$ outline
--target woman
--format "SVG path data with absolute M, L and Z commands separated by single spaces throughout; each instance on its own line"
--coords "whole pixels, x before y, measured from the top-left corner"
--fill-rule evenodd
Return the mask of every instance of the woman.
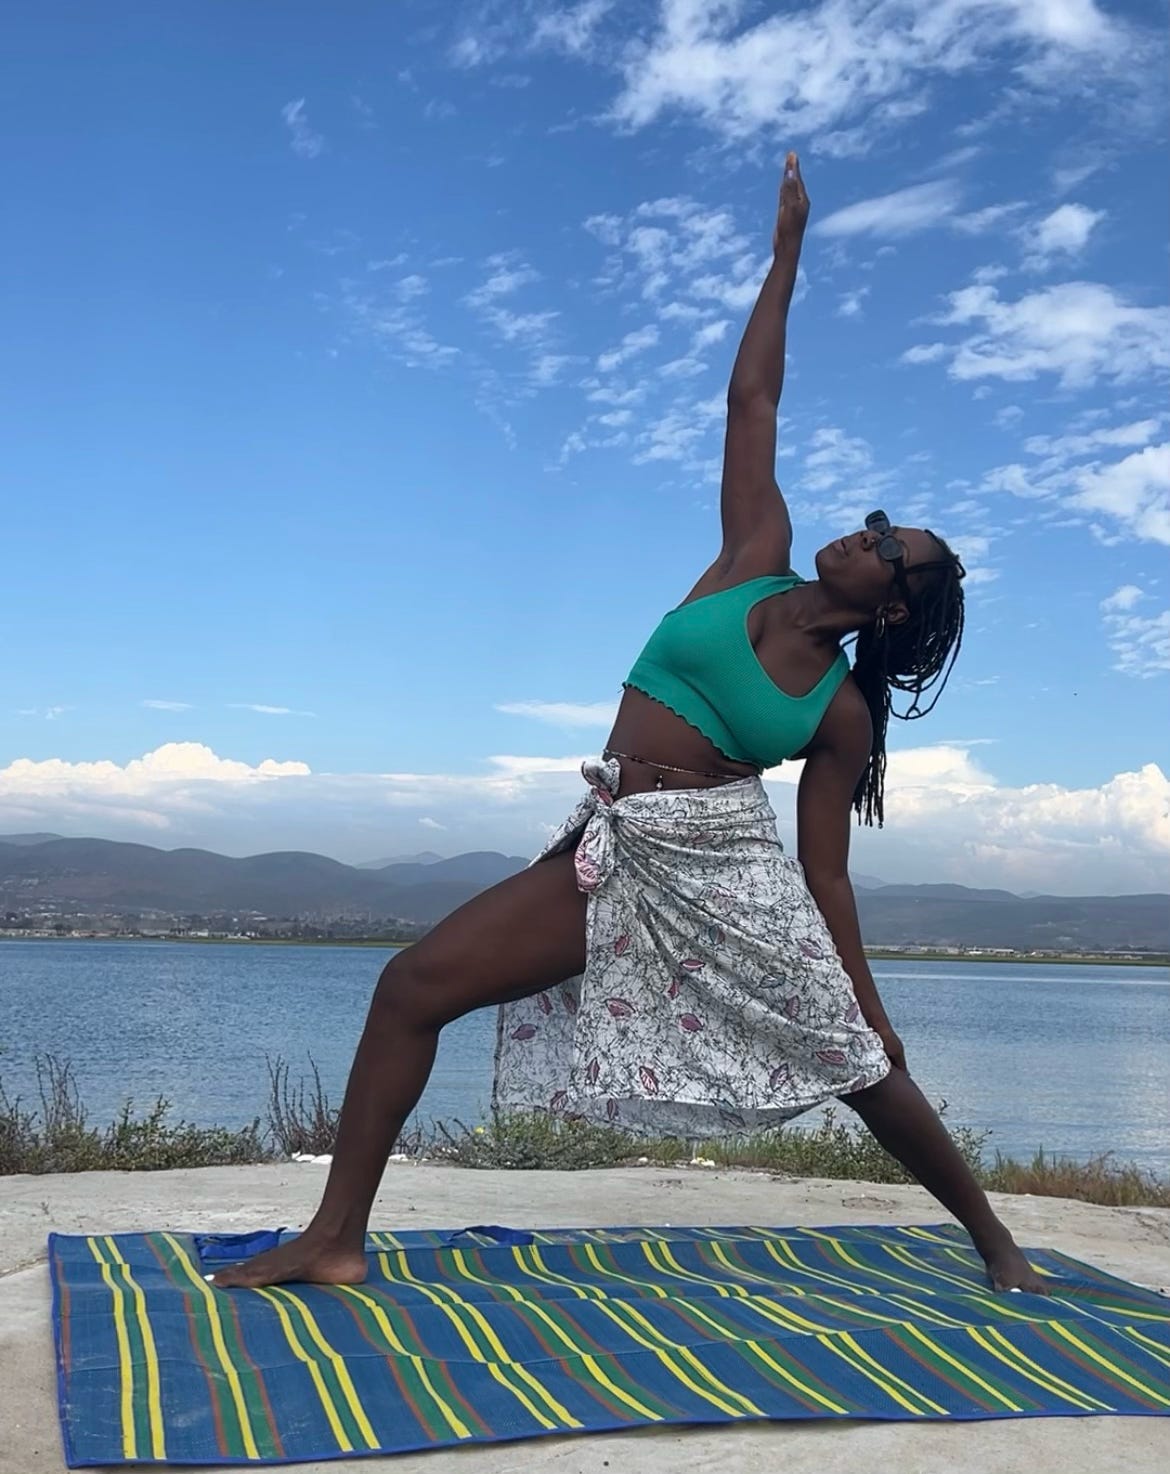
M 883 514 L 816 554 L 817 580 L 805 583 L 790 571 L 791 526 L 774 475 L 776 416 L 783 378 L 786 323 L 809 206 L 795 155 L 788 155 L 769 271 L 742 341 L 729 388 L 722 498 L 723 549 L 680 607 L 666 616 L 631 672 L 605 755 L 584 769 L 591 791 L 534 865 L 472 900 L 388 964 L 378 983 L 350 1076 L 323 1203 L 300 1238 L 214 1277 L 219 1286 L 252 1286 L 291 1280 L 345 1283 L 364 1279 L 367 1218 L 390 1151 L 428 1081 L 441 1028 L 471 1010 L 501 1004 L 495 1101 L 504 1108 L 537 1107 L 695 1137 L 785 1120 L 828 1098 L 841 1097 L 875 1135 L 969 1230 L 996 1289 L 1044 1290 L 910 1075 L 864 957 L 846 864 L 852 811 L 880 823 L 891 686 L 919 697 L 948 672 L 962 630 L 961 564 L 929 531 L 891 527 Z M 805 759 L 798 792 L 798 863 L 782 854 L 759 772 L 792 755 Z M 839 642 L 857 632 L 851 673 Z

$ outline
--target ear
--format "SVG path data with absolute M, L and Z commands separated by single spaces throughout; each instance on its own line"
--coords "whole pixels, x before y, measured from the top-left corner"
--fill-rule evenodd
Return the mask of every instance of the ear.
M 898 626 L 905 622 L 909 616 L 908 606 L 902 600 L 895 600 L 879 609 L 879 616 L 884 615 L 885 621 L 888 626 Z

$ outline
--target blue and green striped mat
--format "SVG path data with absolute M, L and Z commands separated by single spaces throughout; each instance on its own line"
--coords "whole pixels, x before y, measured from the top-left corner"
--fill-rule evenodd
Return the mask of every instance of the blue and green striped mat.
M 361 1287 L 216 1292 L 203 1277 L 217 1263 L 258 1246 L 176 1233 L 51 1237 L 50 1247 L 61 1420 L 70 1467 L 153 1461 L 196 1464 L 277 1463 L 649 1425 L 771 1419 L 970 1419 L 1170 1412 L 1170 1301 L 1051 1251 L 1029 1251 L 1053 1295 L 992 1294 L 967 1236 L 953 1226 L 852 1228 L 638 1228 L 521 1233 L 498 1229 L 370 1234 L 370 1277 Z

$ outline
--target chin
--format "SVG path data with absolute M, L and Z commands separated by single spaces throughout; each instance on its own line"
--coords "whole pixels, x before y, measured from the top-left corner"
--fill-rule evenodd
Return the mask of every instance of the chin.
M 818 550 L 814 559 L 814 566 L 818 579 L 824 578 L 825 572 L 825 568 L 833 552 L 833 546 L 829 545 Z

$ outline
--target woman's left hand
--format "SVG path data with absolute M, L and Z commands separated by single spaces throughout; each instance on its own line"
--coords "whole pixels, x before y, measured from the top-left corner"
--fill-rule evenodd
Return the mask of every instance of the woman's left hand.
M 881 1039 L 887 1056 L 894 1067 L 906 1071 L 907 1066 L 904 1047 L 899 1036 L 887 1022 L 877 1027 L 876 1031 Z

